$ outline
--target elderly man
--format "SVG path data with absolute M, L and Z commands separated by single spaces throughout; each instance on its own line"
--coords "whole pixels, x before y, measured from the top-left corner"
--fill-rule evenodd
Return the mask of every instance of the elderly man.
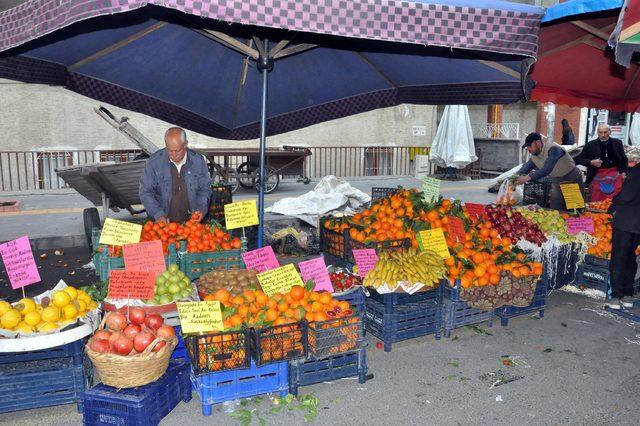
M 209 201 L 211 194 L 211 180 L 207 166 L 202 156 L 187 148 L 188 143 L 185 130 L 177 127 L 172 127 L 166 131 L 165 136 L 166 147 L 155 152 L 148 160 L 140 182 L 140 198 L 148 214 L 157 221 L 185 222 L 189 217 L 191 213 L 200 212 L 200 219 L 204 217 L 208 211 Z
M 586 185 L 591 185 L 591 201 L 600 201 L 604 199 L 614 197 L 621 189 L 623 180 L 626 175 L 628 167 L 628 160 L 621 140 L 610 137 L 611 129 L 607 124 L 601 123 L 598 127 L 598 138 L 586 143 L 581 152 L 576 158 L 577 164 L 587 167 Z
M 560 184 L 569 183 L 577 183 L 583 192 L 583 179 L 582 174 L 575 164 L 572 158 L 563 148 L 556 144 L 551 142 L 543 142 L 540 134 L 534 132 L 527 135 L 523 148 L 526 148 L 531 155 L 530 159 L 523 166 L 517 173 L 523 175 L 518 179 L 517 184 L 521 185 L 531 180 L 537 180 L 548 176 L 552 181 L 550 208 L 557 210 L 566 210 L 565 202 L 561 191 Z

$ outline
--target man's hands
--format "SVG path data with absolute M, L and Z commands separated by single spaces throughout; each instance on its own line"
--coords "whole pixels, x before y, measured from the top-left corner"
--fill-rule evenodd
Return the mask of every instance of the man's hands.
M 167 216 L 165 215 L 161 216 L 160 215 L 157 219 L 156 217 L 156 222 L 170 223 L 169 222 L 169 220 Z
M 520 177 L 519 177 L 517 181 L 516 182 L 517 185 L 522 185 L 531 180 L 531 178 L 529 175 L 525 175 Z
M 590 161 L 590 163 L 591 165 L 598 168 L 602 166 L 602 160 L 600 159 L 594 159 Z

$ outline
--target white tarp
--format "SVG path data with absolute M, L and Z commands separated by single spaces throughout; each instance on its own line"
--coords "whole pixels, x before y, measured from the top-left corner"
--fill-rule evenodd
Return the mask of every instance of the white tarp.
M 632 116 L 631 124 L 629 130 L 629 138 L 631 145 L 636 146 L 640 146 L 640 113 L 635 112 Z
M 445 108 L 430 150 L 430 160 L 440 167 L 450 167 L 461 169 L 474 162 L 477 161 L 472 130 L 467 105 L 447 105 Z
M 323 177 L 314 189 L 298 197 L 284 198 L 274 203 L 274 205 L 265 209 L 266 212 L 279 214 L 296 217 L 314 226 L 317 226 L 319 217 L 335 210 L 344 210 L 344 214 L 349 214 L 355 209 L 371 201 L 371 197 L 367 194 L 353 187 L 347 182 L 336 177 L 332 175 Z

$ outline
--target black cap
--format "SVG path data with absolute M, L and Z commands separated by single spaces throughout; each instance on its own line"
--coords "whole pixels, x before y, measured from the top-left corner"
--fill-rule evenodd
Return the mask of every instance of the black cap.
M 537 132 L 533 132 L 531 133 L 530 133 L 526 136 L 524 144 L 523 143 L 522 148 L 525 148 L 529 146 L 535 141 L 542 140 L 542 136 L 538 133 Z

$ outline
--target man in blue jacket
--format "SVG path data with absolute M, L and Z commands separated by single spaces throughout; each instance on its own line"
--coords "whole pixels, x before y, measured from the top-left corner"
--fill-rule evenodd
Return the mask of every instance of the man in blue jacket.
M 193 212 L 197 211 L 201 213 L 200 218 L 204 217 L 208 211 L 209 201 L 211 194 L 211 179 L 204 158 L 187 147 L 188 143 L 185 131 L 178 127 L 172 127 L 166 131 L 165 136 L 166 147 L 155 152 L 148 160 L 140 182 L 139 196 L 148 214 L 157 221 L 172 222 L 185 222 Z

